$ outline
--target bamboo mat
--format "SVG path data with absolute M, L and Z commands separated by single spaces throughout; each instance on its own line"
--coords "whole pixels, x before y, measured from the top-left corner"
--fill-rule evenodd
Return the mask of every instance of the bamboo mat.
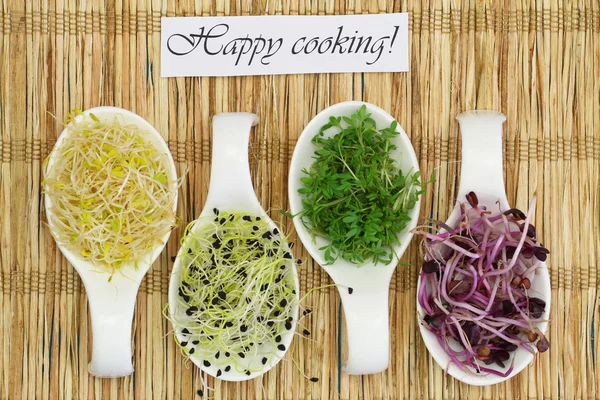
M 505 112 L 505 178 L 510 203 L 524 209 L 535 192 L 539 198 L 535 221 L 544 244 L 551 249 L 552 311 L 549 331 L 550 351 L 537 357 L 532 365 L 507 383 L 485 388 L 468 387 L 445 375 L 429 356 L 419 335 L 415 313 L 415 290 L 419 260 L 415 241 L 402 259 L 414 266 L 397 268 L 390 290 L 391 360 L 387 372 L 360 378 L 339 373 L 339 351 L 344 351 L 340 302 L 335 289 L 314 292 L 304 303 L 315 311 L 310 323 L 313 340 L 295 339 L 292 350 L 302 372 L 320 379 L 316 384 L 305 379 L 288 357 L 262 379 L 236 384 L 205 379 L 215 391 L 204 390 L 204 398 L 227 399 L 535 399 L 600 399 L 600 369 L 594 362 L 600 351 L 597 337 L 600 242 L 600 5 L 598 0 L 480 0 L 360 1 L 350 0 L 293 2 L 170 0 L 84 0 L 0 0 L 0 393 L 2 399 L 192 399 L 203 386 L 198 369 L 182 360 L 161 311 L 166 302 L 171 256 L 175 254 L 182 229 L 178 229 L 140 287 L 134 323 L 134 376 L 122 379 L 95 379 L 86 372 L 91 353 L 90 321 L 84 290 L 76 273 L 59 252 L 46 227 L 40 193 L 41 164 L 62 128 L 51 115 L 61 120 L 68 110 L 108 104 L 127 108 L 147 118 L 166 138 L 179 169 L 190 166 L 178 204 L 182 220 L 189 221 L 200 212 L 208 189 L 211 115 L 224 111 L 251 111 L 262 118 L 252 137 L 251 168 L 257 194 L 274 219 L 282 222 L 296 243 L 295 254 L 306 262 L 300 271 L 302 291 L 331 282 L 323 271 L 312 263 L 293 232 L 292 223 L 277 212 L 288 207 L 286 178 L 291 156 L 298 135 L 313 116 L 328 105 L 350 99 L 367 100 L 391 112 L 410 135 L 425 176 L 435 169 L 436 182 L 423 197 L 421 216 L 446 217 L 454 204 L 460 155 L 456 114 L 467 109 L 488 108 Z M 409 11 L 410 17 L 411 72 L 400 74 L 323 74 L 229 78 L 160 78 L 160 16 L 169 15 L 352 14 Z

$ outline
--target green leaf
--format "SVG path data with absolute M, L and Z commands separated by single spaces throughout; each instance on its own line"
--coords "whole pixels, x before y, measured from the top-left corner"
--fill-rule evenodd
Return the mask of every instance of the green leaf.
M 330 244 L 322 248 L 326 261 L 331 264 L 338 256 L 358 265 L 368 258 L 378 263 L 390 264 L 393 255 L 390 245 L 398 243 L 397 233 L 404 229 L 409 220 L 408 213 L 424 189 L 424 183 L 420 183 L 420 175 L 398 170 L 398 161 L 392 157 L 392 151 L 397 148 L 393 141 L 398 135 L 396 121 L 379 130 L 364 104 L 351 115 L 331 117 L 312 140 L 316 147 L 311 167 L 303 170 L 302 185 L 298 192 L 303 195 L 301 216 L 312 237 L 322 236 L 330 240 Z M 340 133 L 325 137 L 322 132 L 332 127 L 340 128 Z
M 357 216 L 355 215 L 350 215 L 343 218 L 343 222 L 347 223 L 351 223 L 357 220 Z
M 360 231 L 359 228 L 354 228 L 347 232 L 346 237 L 348 238 L 357 235 L 359 232 Z

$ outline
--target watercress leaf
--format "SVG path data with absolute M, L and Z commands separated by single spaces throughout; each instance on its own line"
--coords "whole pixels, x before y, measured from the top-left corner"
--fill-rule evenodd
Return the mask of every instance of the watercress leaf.
M 357 220 L 357 216 L 355 215 L 349 215 L 343 218 L 343 222 L 347 223 L 351 223 Z

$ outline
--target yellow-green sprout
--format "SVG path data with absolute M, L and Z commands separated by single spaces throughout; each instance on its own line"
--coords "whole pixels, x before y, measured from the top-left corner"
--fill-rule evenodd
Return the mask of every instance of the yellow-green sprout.
M 190 229 L 195 223 L 190 224 L 182 241 L 180 278 L 177 308 L 181 311 L 169 317 L 180 338 L 185 338 L 179 344 L 186 355 L 194 355 L 202 360 L 203 365 L 217 367 L 216 376 L 226 375 L 230 371 L 249 374 L 268 368 L 273 358 L 281 358 L 286 350 L 285 337 L 292 334 L 299 302 L 295 287 L 293 261 L 288 241 L 277 228 L 273 229 L 260 217 L 215 210 L 215 215 L 195 230 Z
M 159 152 L 154 145 L 145 139 L 144 132 L 134 125 L 126 125 L 118 115 L 113 120 L 101 121 L 94 115 L 76 112 L 82 116 L 76 120 L 69 115 L 66 137 L 53 150 L 45 162 L 45 176 L 42 184 L 44 193 L 51 199 L 52 228 L 58 242 L 74 253 L 101 267 L 107 267 L 113 271 L 130 262 L 136 265 L 142 254 L 162 243 L 162 238 L 174 227 L 175 217 L 173 209 L 175 199 L 174 184 L 169 177 L 167 155 Z M 49 158 L 53 159 L 51 168 L 47 168 Z

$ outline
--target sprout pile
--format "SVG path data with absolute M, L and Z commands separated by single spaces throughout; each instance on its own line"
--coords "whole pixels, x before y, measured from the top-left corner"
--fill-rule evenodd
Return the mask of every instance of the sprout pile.
M 284 356 L 286 339 L 292 334 L 299 300 L 295 288 L 295 279 L 292 256 L 289 243 L 277 228 L 271 229 L 268 223 L 259 216 L 225 212 L 214 209 L 214 216 L 207 220 L 192 223 L 187 227 L 179 257 L 181 265 L 178 290 L 178 302 L 172 315 L 168 316 L 175 328 L 180 346 L 186 355 L 199 359 L 204 367 L 212 367 L 215 376 L 222 377 L 231 370 L 248 375 L 263 370 Z
M 66 136 L 47 158 L 45 164 L 52 158 L 51 168 L 46 167 L 43 185 L 44 194 L 51 199 L 52 227 L 56 240 L 70 250 L 96 265 L 110 268 L 113 272 L 125 264 L 131 263 L 135 265 L 143 254 L 162 242 L 162 238 L 173 228 L 175 221 L 173 209 L 176 194 L 169 176 L 167 155 L 159 153 L 153 144 L 145 139 L 145 133 L 136 126 L 125 124 L 118 115 L 114 120 L 101 121 L 93 114 L 86 114 L 76 111 L 77 118 L 69 116 Z
M 364 105 L 349 117 L 330 117 L 329 121 L 311 141 L 316 147 L 313 163 L 309 169 L 303 169 L 302 186 L 298 191 L 303 196 L 301 218 L 312 237 L 321 236 L 330 240 L 330 244 L 322 248 L 325 260 L 330 264 L 340 257 L 354 264 L 361 264 L 370 259 L 375 263 L 390 264 L 394 258 L 393 245 L 399 245 L 398 234 L 405 229 L 410 219 L 409 212 L 415 205 L 423 190 L 419 172 L 404 175 L 392 153 L 398 149 L 393 140 L 400 134 L 397 130 L 397 122 L 393 121 L 389 127 L 379 129 Z M 338 130 L 334 136 L 324 136 L 329 129 Z
M 467 196 L 468 205 L 460 204 L 460 217 L 455 229 L 439 221 L 434 221 L 439 232 L 433 234 L 419 229 L 415 233 L 423 236 L 423 248 L 426 254 L 418 290 L 418 302 L 425 312 L 423 324 L 433 333 L 454 364 L 463 370 L 471 369 L 478 373 L 488 373 L 504 377 L 510 375 L 514 366 L 514 358 L 510 361 L 511 353 L 520 348 L 535 352 L 534 347 L 541 352 L 547 351 L 549 346 L 548 340 L 536 326 L 542 319 L 546 306 L 546 301 L 529 293 L 532 278 L 550 253 L 536 238 L 536 228 L 530 223 L 535 203 L 534 196 L 527 215 L 518 209 L 512 209 L 494 214 L 479 204 L 476 194 L 471 191 Z

